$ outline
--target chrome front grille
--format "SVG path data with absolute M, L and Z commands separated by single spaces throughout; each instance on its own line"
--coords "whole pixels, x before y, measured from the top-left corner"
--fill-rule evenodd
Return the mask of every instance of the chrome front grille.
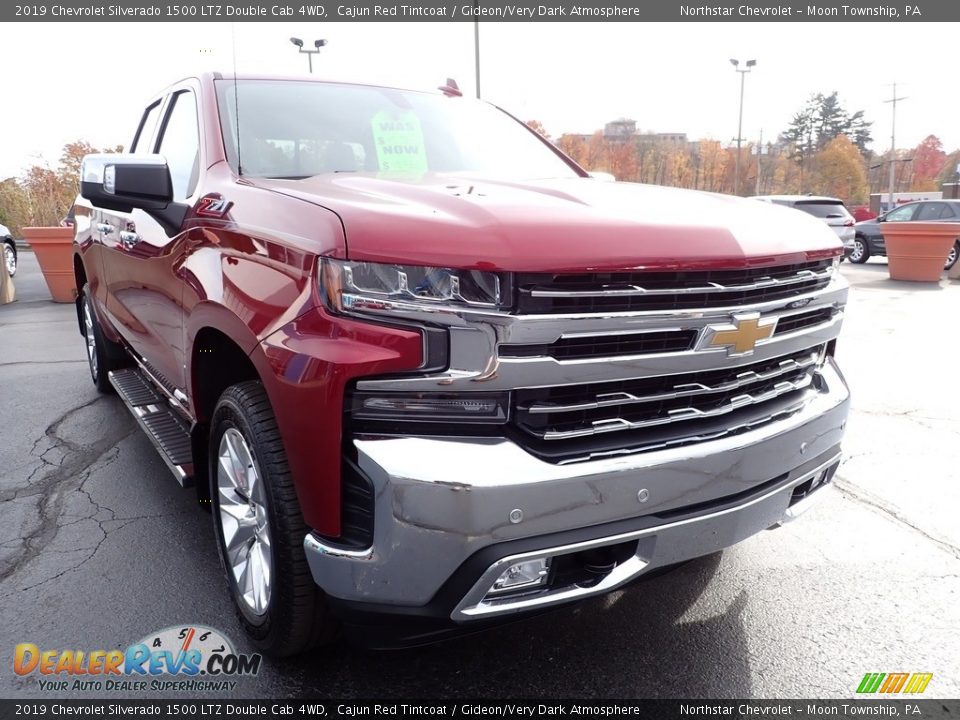
M 500 346 L 500 358 L 549 357 L 559 360 L 570 360 L 601 357 L 632 356 L 662 353 L 681 352 L 691 349 L 698 334 L 696 330 L 670 329 L 657 331 L 640 331 L 611 334 L 564 337 L 550 344 L 504 344 Z
M 803 409 L 824 390 L 818 369 L 825 349 L 840 332 L 849 286 L 830 261 L 815 261 L 774 267 L 695 272 L 516 274 L 513 279 L 515 303 L 510 312 L 454 308 L 405 309 L 400 318 L 448 330 L 448 367 L 438 372 L 359 379 L 356 388 L 363 392 L 472 394 L 509 393 L 510 417 L 498 430 L 541 459 L 560 464 L 702 442 L 742 432 L 783 419 Z M 430 426 L 430 433 L 471 433 L 475 427 Z
M 816 291 L 827 286 L 833 276 L 832 259 L 773 267 L 707 271 L 554 274 L 525 273 L 517 276 L 518 310 L 520 314 L 549 314 L 646 311 L 737 306 L 789 298 Z
M 718 420 L 726 425 L 721 430 L 731 431 L 738 427 L 753 427 L 781 416 L 790 408 L 799 409 L 807 393 L 814 389 L 816 369 L 824 348 L 814 347 L 802 352 L 741 367 L 606 383 L 517 390 L 515 394 L 513 422 L 521 437 L 529 438 L 534 447 L 553 445 L 547 454 L 564 454 L 563 443 L 611 433 L 625 433 L 618 444 L 629 445 L 652 443 L 657 446 L 673 445 L 700 440 L 704 434 L 715 436 Z M 570 452 L 577 453 L 583 444 L 573 444 Z

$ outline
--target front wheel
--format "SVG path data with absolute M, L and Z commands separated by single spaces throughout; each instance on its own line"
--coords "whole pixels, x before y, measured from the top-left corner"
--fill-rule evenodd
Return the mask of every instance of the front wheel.
M 334 624 L 327 616 L 323 593 L 312 580 L 303 545 L 308 530 L 302 516 L 276 420 L 261 382 L 249 381 L 232 386 L 223 393 L 213 414 L 209 451 L 211 492 L 214 524 L 220 558 L 240 621 L 256 647 L 273 656 L 291 656 L 333 637 Z
M 854 246 L 849 258 L 850 262 L 856 264 L 864 264 L 870 256 L 869 245 L 866 239 L 860 236 L 857 236 L 854 241 Z
M 89 285 L 84 285 L 80 304 L 81 324 L 86 346 L 89 370 L 94 384 L 99 392 L 106 394 L 112 392 L 112 386 L 109 380 L 109 372 L 125 366 L 129 362 L 126 353 L 122 346 L 107 339 L 103 334 L 90 293 Z
M 948 255 L 944 267 L 945 270 L 950 270 L 956 263 L 960 254 L 960 240 L 955 242 Z

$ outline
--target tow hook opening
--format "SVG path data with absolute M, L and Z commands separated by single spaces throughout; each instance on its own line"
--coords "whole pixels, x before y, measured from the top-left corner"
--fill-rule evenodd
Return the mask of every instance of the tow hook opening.
M 837 463 L 829 467 L 825 468 L 794 488 L 792 492 L 788 507 L 791 507 L 807 498 L 814 492 L 832 481 L 832 479 L 840 463 Z
M 553 587 L 562 587 L 574 585 L 585 588 L 593 587 L 599 583 L 613 571 L 617 566 L 637 554 L 638 541 L 634 540 L 627 542 L 584 550 L 555 558 Z

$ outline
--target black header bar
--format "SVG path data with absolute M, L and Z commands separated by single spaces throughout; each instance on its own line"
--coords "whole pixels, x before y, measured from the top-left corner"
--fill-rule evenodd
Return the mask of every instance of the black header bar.
M 960 3 L 949 0 L 913 0 L 907 3 L 884 0 L 731 0 L 724 2 L 713 0 L 548 0 L 537 2 L 529 0 L 410 0 L 374 2 L 367 0 L 352 3 L 341 0 L 306 0 L 281 2 L 257 0 L 181 0 L 177 2 L 142 0 L 36 0 L 32 2 L 1 3 L 0 22 L 164 21 L 215 22 L 272 21 L 373 22 L 473 21 L 494 22 L 823 22 L 960 22 Z
M 333 718 L 462 718 L 466 720 L 487 720 L 491 718 L 578 718 L 608 720 L 612 718 L 639 718 L 643 720 L 665 718 L 755 718 L 860 717 L 935 718 L 957 718 L 960 714 L 960 700 L 937 700 L 920 698 L 816 700 L 620 700 L 602 701 L 552 700 L 548 701 L 424 700 L 390 700 L 358 701 L 337 699 L 295 700 L 197 698 L 149 700 L 62 700 L 41 697 L 27 700 L 0 700 L 0 720 L 23 718 L 42 720 L 67 717 L 102 718 L 134 717 L 175 718 L 182 720 L 270 719 Z

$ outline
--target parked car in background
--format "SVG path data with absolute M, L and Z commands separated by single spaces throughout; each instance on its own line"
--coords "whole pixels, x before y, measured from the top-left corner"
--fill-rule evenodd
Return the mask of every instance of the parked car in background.
M 0 225 L 0 238 L 3 244 L 3 260 L 6 266 L 9 276 L 12 277 L 16 274 L 17 266 L 17 251 L 15 243 L 9 230 L 6 226 Z
M 870 209 L 869 206 L 863 205 L 859 205 L 849 209 L 855 221 L 859 222 L 876 218 L 878 214 Z
M 856 223 L 855 228 L 854 249 L 849 258 L 851 262 L 859 264 L 863 263 L 872 256 L 886 256 L 886 252 L 881 223 L 888 222 L 960 222 L 960 200 L 932 200 L 908 203 L 894 209 L 889 212 L 874 219 Z M 945 269 L 952 268 L 960 254 L 960 227 L 958 227 L 958 238 L 945 261 Z
M 844 246 L 844 257 L 850 257 L 854 250 L 854 231 L 855 219 L 844 205 L 842 200 L 836 198 L 807 195 L 770 195 L 768 196 L 754 196 L 755 199 L 774 204 L 795 208 L 822 220 L 837 234 Z

